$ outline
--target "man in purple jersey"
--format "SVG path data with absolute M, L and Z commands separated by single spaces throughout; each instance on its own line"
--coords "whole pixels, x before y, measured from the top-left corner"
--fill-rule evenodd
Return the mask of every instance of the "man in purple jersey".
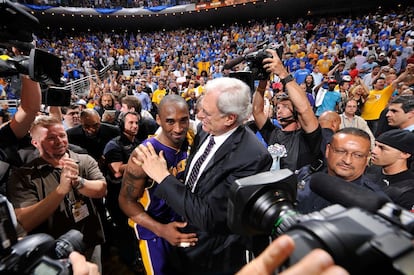
M 193 244 L 197 241 L 195 233 L 181 233 L 179 229 L 185 227 L 186 223 L 168 206 L 164 200 L 156 197 L 154 193 L 158 185 L 150 179 L 140 166 L 130 164 L 133 157 L 137 158 L 137 153 L 133 151 L 124 174 L 119 199 L 120 206 L 133 223 L 139 243 L 142 258 L 147 274 L 176 274 L 168 262 L 171 246 L 177 246 L 184 243 Z M 189 116 L 188 105 L 182 97 L 175 95 L 166 95 L 159 104 L 159 112 L 156 119 L 162 130 L 159 135 L 145 140 L 144 144 L 151 143 L 157 152 L 163 151 L 169 171 L 179 179 L 183 181 L 183 177 L 189 144 L 186 138 L 188 133 L 189 125 Z

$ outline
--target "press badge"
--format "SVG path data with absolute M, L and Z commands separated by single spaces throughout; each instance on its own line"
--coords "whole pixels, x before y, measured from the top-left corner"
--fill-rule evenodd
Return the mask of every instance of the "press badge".
M 72 204 L 72 214 L 74 218 L 75 223 L 79 222 L 80 221 L 89 216 L 89 211 L 86 203 L 82 200 L 77 200 L 76 202 Z

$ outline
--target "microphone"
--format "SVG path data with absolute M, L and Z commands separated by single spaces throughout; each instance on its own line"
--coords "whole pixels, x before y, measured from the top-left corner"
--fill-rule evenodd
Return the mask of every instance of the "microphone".
M 294 122 L 295 120 L 293 115 L 290 116 L 282 118 L 279 118 L 279 121 L 282 122 Z
M 390 200 L 377 194 L 373 191 L 342 179 L 322 172 L 318 172 L 311 175 L 310 186 L 311 190 L 325 199 L 333 203 L 340 204 L 346 207 L 358 207 L 374 213 Z
M 232 68 L 242 62 L 245 58 L 244 56 L 241 56 L 237 57 L 231 60 L 225 64 L 224 63 L 223 70 L 228 70 Z

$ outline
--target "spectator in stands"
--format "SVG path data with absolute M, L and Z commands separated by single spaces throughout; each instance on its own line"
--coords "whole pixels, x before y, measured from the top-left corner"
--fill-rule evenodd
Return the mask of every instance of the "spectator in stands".
M 375 138 L 373 134 L 368 126 L 366 121 L 356 114 L 357 109 L 358 105 L 356 100 L 352 98 L 349 98 L 345 103 L 345 108 L 344 112 L 340 115 L 341 122 L 340 123 L 340 129 L 344 128 L 351 127 L 357 128 L 363 130 L 368 133 L 371 139 L 371 144 L 373 149 L 374 145 Z
M 79 105 L 75 104 L 72 104 L 68 106 L 61 107 L 61 111 L 63 119 L 63 123 L 65 130 L 66 130 L 75 126 L 80 125 L 80 110 Z
M 403 62 L 402 53 L 400 49 L 396 49 L 391 51 L 390 60 L 390 64 L 389 66 L 395 69 L 397 74 L 398 74 L 404 69 L 402 66 Z
M 375 58 L 376 59 L 374 55 L 370 55 L 369 57 L 368 55 L 367 61 L 362 64 L 360 69 L 359 70 L 359 75 L 362 79 L 363 78 L 368 74 L 371 73 L 374 67 L 378 66 L 378 63 L 375 62 Z
M 116 103 L 115 96 L 111 93 L 104 93 L 100 98 L 99 102 L 99 106 L 95 106 L 95 110 L 97 111 L 101 118 L 101 121 L 107 123 L 112 124 L 116 124 L 119 115 L 119 111 L 115 108 Z
M 339 92 L 341 96 L 341 100 L 338 106 L 338 113 L 342 113 L 344 111 L 345 107 L 345 103 L 348 99 L 350 94 L 349 93 L 351 78 L 349 75 L 344 75 L 341 79 L 338 86 L 339 88 L 338 92 Z
M 143 91 L 148 94 L 148 95 L 152 100 L 153 88 L 152 90 L 151 85 L 148 84 L 148 82 L 147 78 L 143 77 L 140 80 L 140 81 L 142 85 Z
M 312 71 L 311 74 L 313 76 L 314 82 L 314 86 L 316 86 L 320 84 L 323 80 L 324 76 L 320 71 L 318 66 L 314 66 Z M 314 96 L 316 95 L 315 93 Z
M 356 67 L 357 64 L 355 62 L 351 62 L 351 63 L 349 67 L 349 74 L 351 77 L 351 84 L 354 84 L 356 78 L 359 77 L 359 71 Z
M 338 111 L 338 104 L 340 103 L 341 99 L 341 95 L 339 92 L 334 90 L 337 84 L 336 80 L 333 78 L 325 78 L 323 82 L 318 86 L 315 87 L 315 90 L 318 89 L 317 96 L 315 101 L 315 105 L 317 108 L 315 114 L 316 116 L 320 116 L 323 112 L 328 111 Z M 322 87 L 323 83 L 327 83 L 328 85 L 328 89 L 326 89 Z
M 138 98 L 139 99 L 141 103 L 142 109 L 143 110 L 150 112 L 152 108 L 151 100 L 149 96 L 143 89 L 144 89 L 145 81 L 142 81 L 145 79 L 141 79 L 140 81 L 135 83 L 135 87 L 134 96 Z
M 387 69 L 382 69 L 380 65 L 376 64 L 378 65 L 373 66 L 372 70 L 370 73 L 364 74 L 366 75 L 362 78 L 364 83 L 370 90 L 373 89 L 373 85 L 372 84 L 375 79 L 379 77 L 383 77 L 382 72 Z
M 84 99 L 83 98 L 79 99 L 76 103 L 78 106 L 80 111 L 81 111 L 87 108 L 87 101 Z
M 194 89 L 196 97 L 197 98 L 198 98 L 204 94 L 204 87 L 206 83 L 206 79 L 204 77 L 200 77 L 198 81 L 198 85 L 196 85 Z
M 382 52 L 378 55 L 378 59 L 375 61 L 379 66 L 384 67 L 384 66 L 388 66 L 389 63 L 387 57 L 386 58 L 386 53 Z
M 362 77 L 365 75 L 360 72 L 362 68 L 362 65 L 366 62 L 367 58 L 366 57 L 362 55 L 362 51 L 358 50 L 357 53 L 354 58 L 356 65 L 357 63 L 356 67 L 360 73 L 359 74 L 360 77 Z
M 332 69 L 331 68 L 327 74 L 328 77 L 334 77 L 338 84 L 339 83 L 343 80 L 342 79 L 346 72 L 345 69 L 345 63 L 343 62 L 338 62 Z
M 167 92 L 164 79 L 159 79 L 158 81 L 158 85 L 157 89 L 153 92 L 152 99 L 153 108 L 152 109 L 152 113 L 153 117 L 155 117 L 157 113 L 158 107 L 159 104 L 162 99 L 167 93 Z
M 306 63 L 304 60 L 300 60 L 299 67 L 300 68 L 293 73 L 295 79 L 298 84 L 303 84 L 301 83 L 305 82 L 305 78 L 309 75 L 310 75 L 311 71 L 310 70 L 306 68 Z
M 374 89 L 370 91 L 366 101 L 364 105 L 361 117 L 367 121 L 368 125 L 373 133 L 377 132 L 378 121 L 381 113 L 384 109 L 388 103 L 389 99 L 391 98 L 392 94 L 396 88 L 397 84 L 404 80 L 408 76 L 408 71 L 414 68 L 414 63 L 409 67 L 407 67 L 407 70 L 403 73 L 389 85 L 385 88 L 385 79 L 381 77 L 377 78 L 373 83 Z

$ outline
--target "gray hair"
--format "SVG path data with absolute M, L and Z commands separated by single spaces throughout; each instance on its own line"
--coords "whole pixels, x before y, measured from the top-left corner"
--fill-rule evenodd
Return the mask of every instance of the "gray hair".
M 235 78 L 225 77 L 221 77 L 223 78 L 218 78 L 208 81 L 205 87 L 205 93 L 218 93 L 217 107 L 219 111 L 223 114 L 233 114 L 237 115 L 237 122 L 240 126 L 248 119 L 251 114 L 252 109 L 251 98 L 251 93 L 250 88 L 247 84 L 240 80 Z

